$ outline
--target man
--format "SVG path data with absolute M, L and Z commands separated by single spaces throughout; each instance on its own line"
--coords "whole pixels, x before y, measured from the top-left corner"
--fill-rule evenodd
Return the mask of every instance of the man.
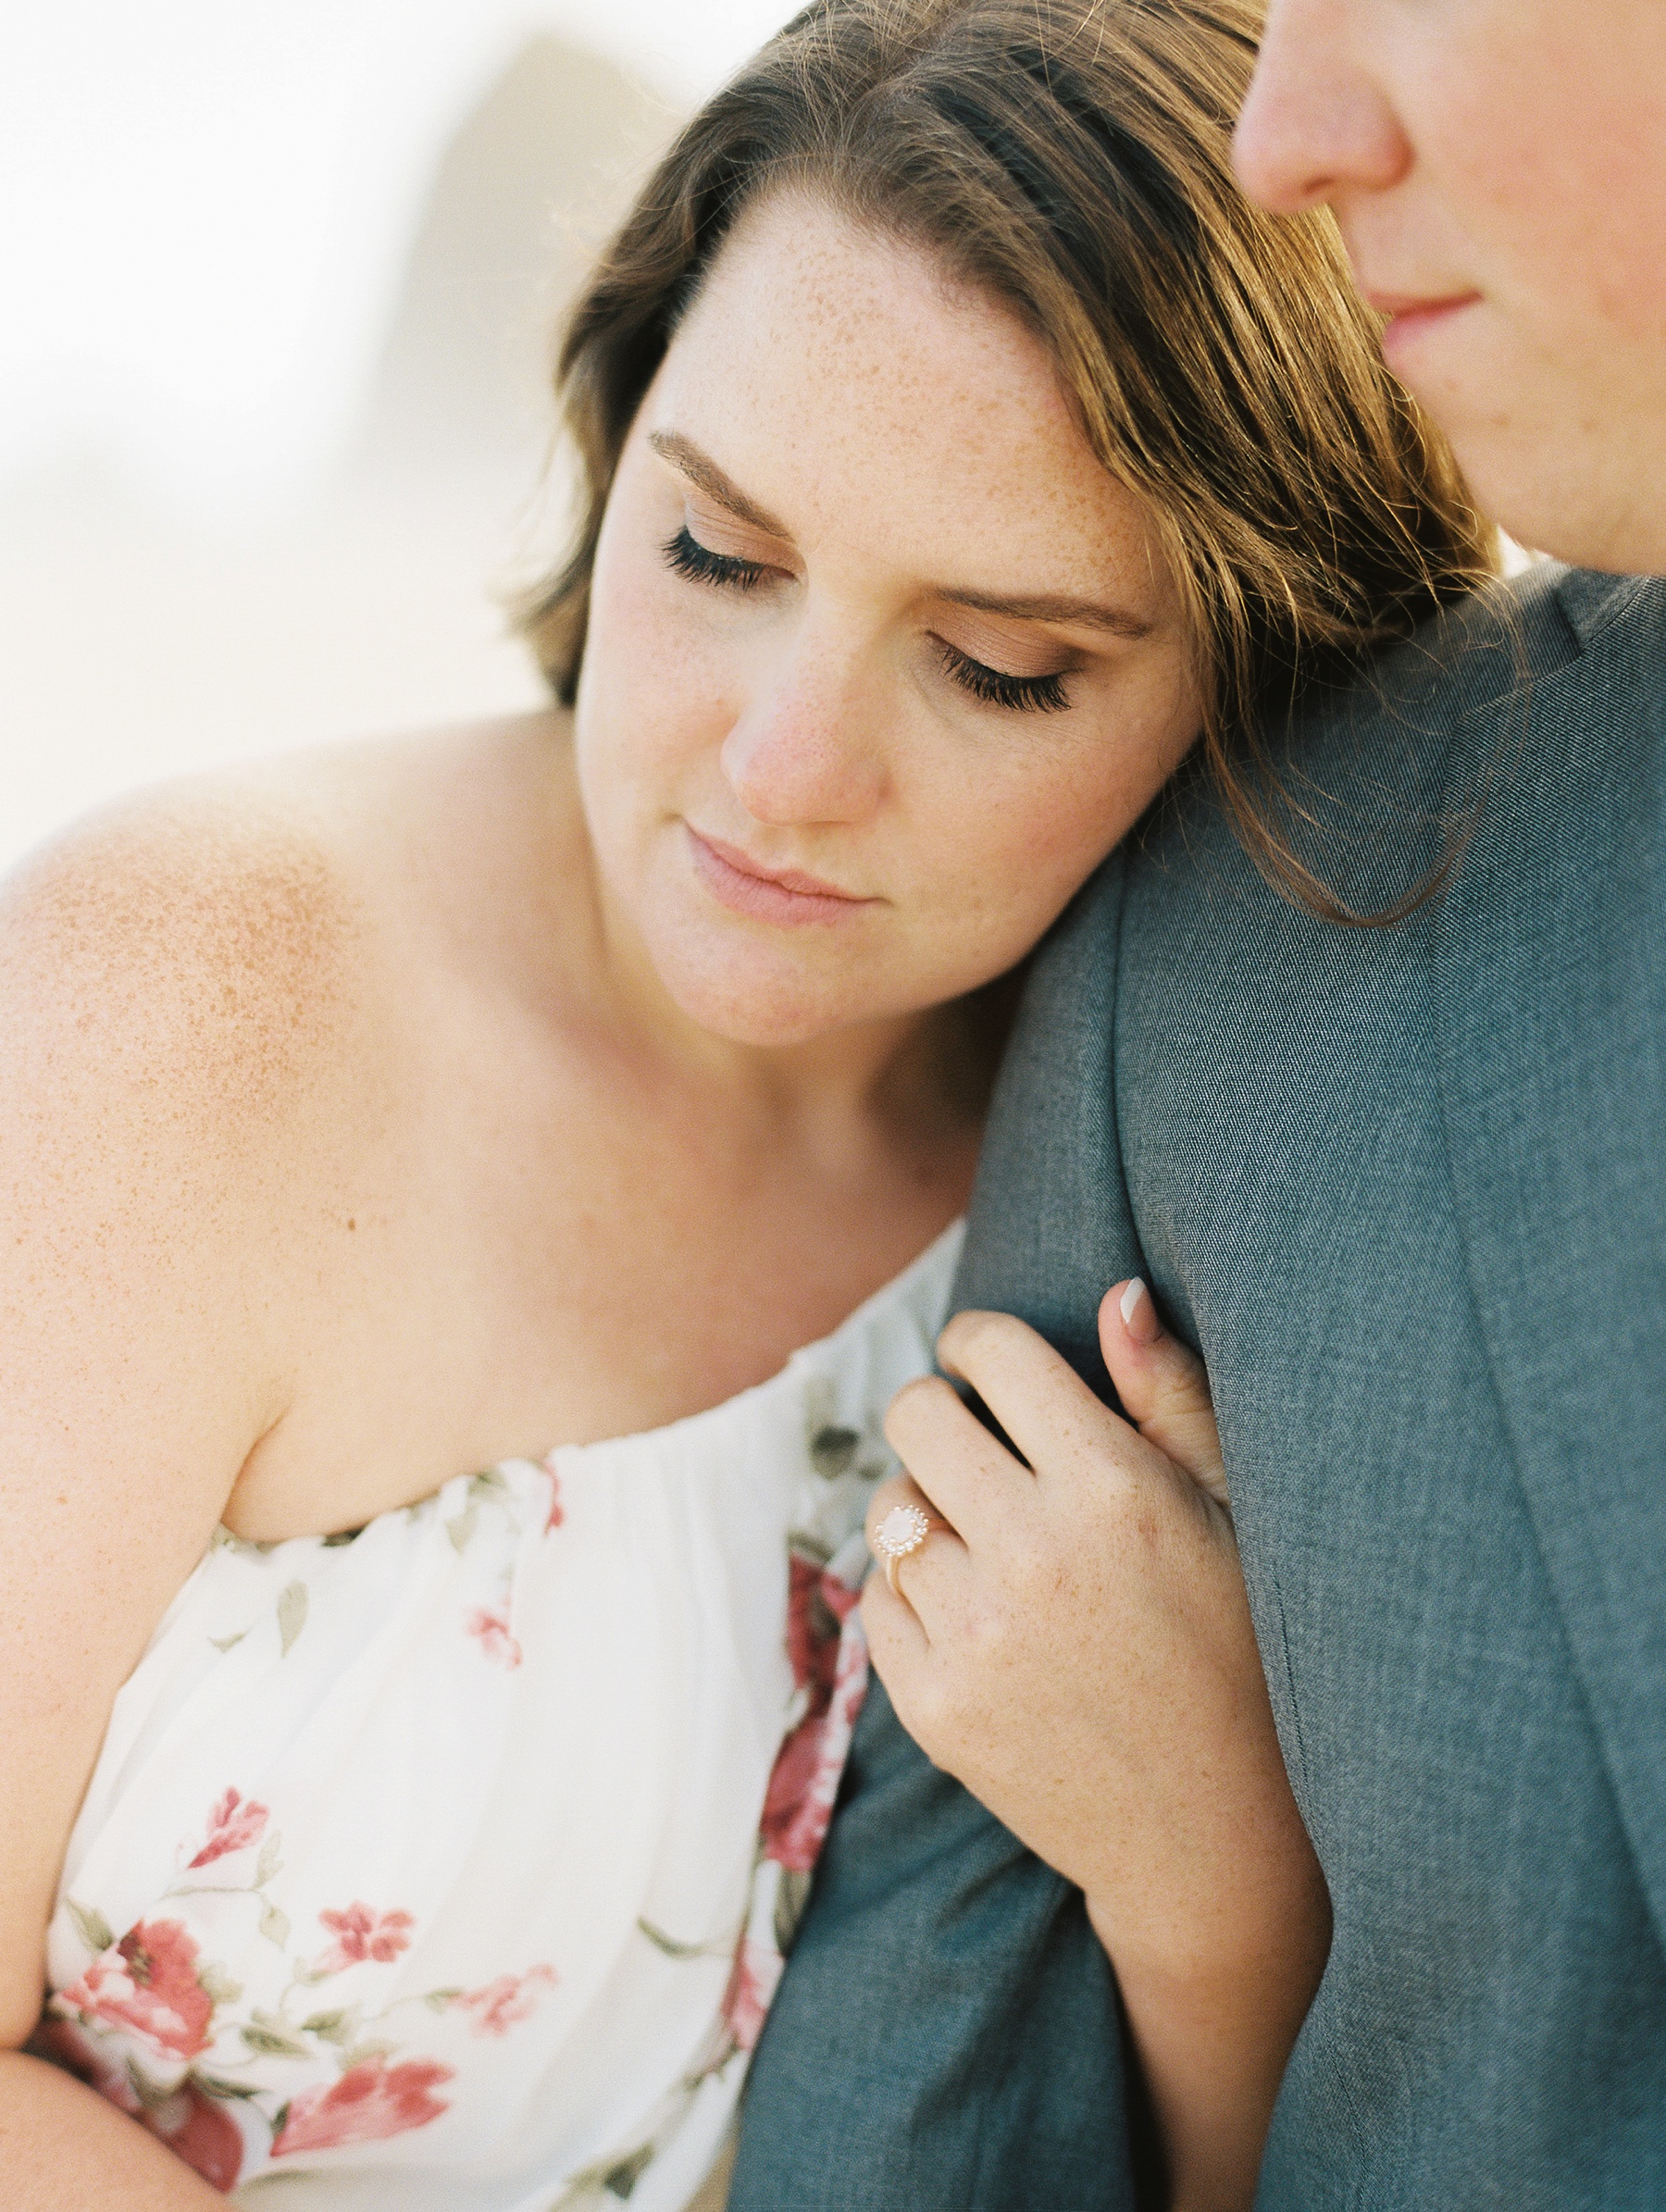
M 1373 690 L 1313 713 L 1301 755 L 1328 794 L 1308 853 L 1361 913 L 1389 907 L 1426 864 L 1454 864 L 1444 890 L 1396 926 L 1348 929 L 1304 915 L 1259 881 L 1200 785 L 1082 896 L 1038 962 L 999 1100 L 963 1274 L 961 1302 L 1023 1315 L 1100 1387 L 1092 1319 L 1106 1285 L 1138 1272 L 1209 1365 L 1254 1619 L 1287 1767 L 1332 1894 L 1332 1953 L 1274 2113 L 1257 2202 L 1269 2212 L 1353 2206 L 1570 2212 L 1666 2204 L 1666 8 L 1633 0 L 1274 0 L 1237 151 L 1245 188 L 1277 210 L 1332 205 L 1397 372 L 1445 427 L 1485 510 L 1560 559 L 1386 663 Z M 1099 2208 L 1132 2205 L 1137 2190 L 1113 2000 L 1071 1895 L 913 1752 L 877 1697 L 859 1737 L 858 1779 L 754 2074 L 733 2212 Z M 916 2107 L 907 2133 L 884 2121 L 893 2082 Z

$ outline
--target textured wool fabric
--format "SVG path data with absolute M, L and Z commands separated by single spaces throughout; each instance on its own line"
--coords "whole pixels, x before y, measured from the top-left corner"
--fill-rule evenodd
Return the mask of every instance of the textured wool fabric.
M 871 1684 L 846 1771 L 846 1791 L 818 1866 L 815 1889 L 755 2057 L 727 2212 L 865 2212 L 869 2206 L 920 2212 L 1133 2206 L 1123 2175 L 1123 2089 L 1115 1991 L 1076 1893 L 1064 1884 L 912 1745 L 876 1679 Z
M 1358 930 L 1312 919 L 1267 889 L 1194 778 L 1077 900 L 1038 957 L 998 1099 L 955 1301 L 1024 1314 L 1102 1389 L 1093 1315 L 1108 1283 L 1138 1269 L 1211 1372 L 1253 1609 L 1284 1752 L 1334 1896 L 1336 1940 L 1274 2116 L 1259 2200 L 1265 2212 L 1453 2207 L 1565 2212 L 1666 2202 L 1666 587 L 1539 567 L 1426 631 L 1349 692 L 1315 701 L 1292 736 L 1313 819 L 1309 851 L 1360 910 L 1389 904 L 1465 832 L 1470 841 L 1444 894 L 1394 927 Z M 1039 1971 L 1024 1967 L 1046 1877 L 1020 1854 L 1004 1866 L 977 1812 L 901 1746 L 875 1792 L 911 1810 L 897 1834 L 855 1795 L 845 1817 L 850 1856 L 864 1845 L 862 1910 L 832 1858 L 751 2089 L 737 2212 L 780 2205 L 1106 2212 L 1132 2202 L 1122 2111 L 1105 2094 L 1117 2056 L 1086 1931 L 1065 1918 Z M 881 1991 L 888 2107 L 853 2117 L 835 2070 L 810 2079 L 816 2019 L 838 1988 L 845 2009 Z M 910 2193 L 907 2145 L 951 2133 L 937 2105 L 960 2056 L 962 2137 L 988 2145 L 995 2084 L 1027 2137 L 956 2194 Z M 937 1945 L 975 1900 L 988 1938 L 984 2010 L 945 2003 Z M 797 2181 L 848 2124 L 870 2143 L 862 2190 L 794 2195 Z M 1073 2110 L 1040 2096 L 1053 2051 L 1072 2047 L 1087 2080 Z M 890 1931 L 904 1928 L 909 1977 L 890 1975 Z

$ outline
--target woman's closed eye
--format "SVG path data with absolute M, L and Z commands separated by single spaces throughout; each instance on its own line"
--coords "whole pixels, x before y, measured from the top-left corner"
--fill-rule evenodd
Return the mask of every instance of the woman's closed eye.
M 782 572 L 765 564 L 718 553 L 696 541 L 686 523 L 662 546 L 662 557 L 673 571 L 693 581 L 743 592 L 752 590 Z
M 1058 712 L 1069 706 L 1064 670 L 1024 676 L 994 668 L 936 636 L 932 640 L 946 674 L 957 687 L 981 703 L 1011 712 Z M 752 591 L 780 577 L 783 571 L 770 564 L 718 552 L 695 539 L 686 520 L 661 548 L 662 556 L 673 572 L 702 585 L 744 593 Z
M 945 670 L 952 681 L 977 701 L 1007 710 L 1020 712 L 1058 712 L 1070 706 L 1063 670 L 1026 677 L 998 670 L 974 658 L 939 638 L 935 640 Z

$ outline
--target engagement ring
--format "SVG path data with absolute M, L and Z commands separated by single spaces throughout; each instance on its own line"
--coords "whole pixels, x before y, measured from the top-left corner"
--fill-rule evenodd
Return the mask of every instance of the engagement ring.
M 873 1547 L 880 1556 L 887 1580 L 893 1592 L 898 1594 L 897 1569 L 899 1561 L 921 1548 L 931 1532 L 932 1522 L 923 1510 L 914 1504 L 899 1504 L 889 1510 L 873 1531 Z

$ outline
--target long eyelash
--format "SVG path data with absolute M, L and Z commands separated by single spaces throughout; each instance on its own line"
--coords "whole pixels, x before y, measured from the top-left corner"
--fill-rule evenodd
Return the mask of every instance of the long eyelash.
M 1013 711 L 1058 712 L 1070 704 L 1062 672 L 1037 677 L 1022 677 L 994 670 L 939 640 L 939 644 L 945 667 L 951 679 L 978 701 Z
M 685 523 L 661 549 L 663 556 L 670 569 L 692 580 L 742 591 L 752 590 L 767 578 L 771 571 L 764 565 L 720 554 L 694 541 Z

